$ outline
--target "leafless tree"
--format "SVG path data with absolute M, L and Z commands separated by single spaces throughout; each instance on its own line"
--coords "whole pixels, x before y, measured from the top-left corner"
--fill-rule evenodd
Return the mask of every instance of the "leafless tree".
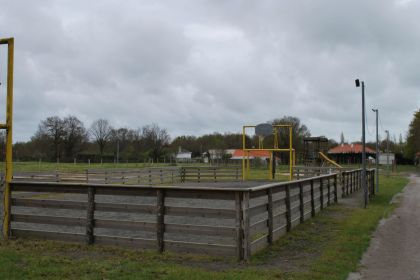
M 109 140 L 111 136 L 112 128 L 109 123 L 108 120 L 104 119 L 97 119 L 91 126 L 89 132 L 90 135 L 97 144 L 99 148 L 100 155 L 101 161 L 102 162 L 103 153 L 106 145 Z
M 168 145 L 170 141 L 170 137 L 166 129 L 159 127 L 156 123 L 151 125 L 147 125 L 142 128 L 142 138 L 146 146 L 154 160 L 158 160 L 162 156 L 163 152 L 163 148 Z

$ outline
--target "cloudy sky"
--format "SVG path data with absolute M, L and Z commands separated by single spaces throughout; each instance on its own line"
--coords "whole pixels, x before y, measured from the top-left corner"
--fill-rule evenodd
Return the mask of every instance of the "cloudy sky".
M 98 1 L 38 1 L 0 0 L 0 37 L 15 37 L 15 74 L 14 133 L 15 141 L 28 140 L 35 132 L 40 121 L 51 115 L 65 116 L 72 114 L 82 120 L 88 128 L 97 118 L 108 118 L 113 126 L 137 128 L 154 122 L 167 129 L 172 136 L 187 134 L 199 135 L 216 131 L 225 132 L 239 132 L 243 124 L 256 124 L 287 115 L 297 116 L 310 128 L 312 135 L 324 135 L 338 140 L 342 131 L 347 140 L 359 140 L 361 136 L 361 88 L 355 88 L 354 79 L 359 78 L 366 82 L 366 104 L 368 112 L 368 140 L 374 140 L 374 116 L 370 108 L 379 108 L 381 115 L 380 132 L 388 128 L 393 135 L 405 134 L 414 111 L 420 106 L 420 1 L 398 0 L 346 1 L 328 0 L 264 1 L 215 0 L 119 1 L 104 0 Z M 0 49 L 0 102 L 4 105 L 6 48 Z

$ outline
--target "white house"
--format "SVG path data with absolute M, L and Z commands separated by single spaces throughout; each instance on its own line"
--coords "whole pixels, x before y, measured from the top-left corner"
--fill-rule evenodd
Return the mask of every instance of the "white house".
M 176 161 L 179 162 L 191 161 L 192 157 L 192 152 L 189 151 L 184 149 L 180 146 L 178 151 L 176 155 Z
M 380 152 L 379 157 L 379 164 L 383 165 L 387 165 L 387 162 L 389 162 L 389 165 L 392 165 L 395 160 L 395 154 L 393 153 L 386 153 Z M 387 159 L 388 157 L 388 161 Z

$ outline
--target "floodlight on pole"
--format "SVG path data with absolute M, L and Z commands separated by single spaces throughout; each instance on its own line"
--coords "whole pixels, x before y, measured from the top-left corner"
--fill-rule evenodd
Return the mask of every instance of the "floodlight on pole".
M 368 192 L 366 178 L 366 153 L 365 132 L 365 88 L 364 81 L 361 81 L 361 84 L 359 80 L 360 79 L 356 79 L 355 82 L 356 87 L 360 87 L 360 83 L 361 85 L 362 89 L 362 179 L 362 185 L 364 192 L 364 206 L 366 209 L 368 202 Z
M 379 142 L 378 125 L 378 117 L 379 113 L 378 109 L 372 109 L 372 111 L 376 113 L 376 193 L 380 192 L 379 191 Z

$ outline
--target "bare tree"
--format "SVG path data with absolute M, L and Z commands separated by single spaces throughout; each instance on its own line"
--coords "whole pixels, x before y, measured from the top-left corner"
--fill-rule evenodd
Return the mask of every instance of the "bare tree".
M 68 116 L 63 120 L 65 133 L 64 136 L 64 142 L 65 154 L 68 159 L 75 158 L 81 150 L 84 143 L 87 142 L 87 132 L 83 124 L 77 117 L 73 116 Z
M 163 152 L 163 148 L 168 145 L 170 141 L 170 137 L 166 129 L 159 127 L 156 123 L 151 125 L 147 125 L 142 128 L 142 138 L 145 144 L 146 148 L 150 150 L 150 154 L 154 160 L 158 160 L 162 156 Z
M 51 142 L 54 148 L 54 158 L 58 160 L 60 158 L 61 148 L 65 136 L 64 121 L 57 116 L 51 116 L 41 122 L 36 133 L 35 138 L 41 141 L 46 142 L 44 141 Z
M 90 128 L 89 133 L 94 140 L 97 144 L 99 148 L 100 155 L 101 161 L 102 162 L 103 153 L 106 145 L 109 140 L 111 136 L 112 128 L 109 123 L 108 120 L 104 119 L 99 119 L 94 122 L 93 123 Z

